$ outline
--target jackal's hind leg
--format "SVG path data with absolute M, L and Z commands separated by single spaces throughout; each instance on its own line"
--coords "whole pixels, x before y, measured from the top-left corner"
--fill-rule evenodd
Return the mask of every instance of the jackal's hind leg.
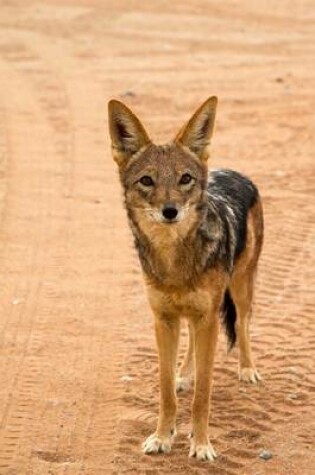
M 262 379 L 260 375 L 255 367 L 252 356 L 250 338 L 250 322 L 252 311 L 253 292 L 254 282 L 254 277 L 253 273 L 249 273 L 238 277 L 232 280 L 231 291 L 233 300 L 236 307 L 237 315 L 237 333 L 239 344 L 239 379 L 242 381 L 255 384 Z

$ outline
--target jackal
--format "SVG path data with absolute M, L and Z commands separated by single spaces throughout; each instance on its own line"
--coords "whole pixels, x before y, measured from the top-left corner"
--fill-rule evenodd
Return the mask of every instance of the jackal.
M 263 218 L 261 201 L 257 188 L 249 179 L 234 171 L 224 170 L 207 171 L 208 147 L 213 132 L 217 102 L 217 97 L 210 97 L 198 109 L 173 140 L 165 145 L 153 145 L 142 124 L 129 108 L 117 100 L 109 101 L 109 124 L 113 156 L 118 165 L 128 217 L 143 271 L 149 301 L 155 317 L 155 330 L 159 356 L 160 406 L 157 429 L 143 444 L 144 453 L 169 452 L 175 435 L 176 403 L 176 391 L 187 389 L 194 379 L 194 397 L 192 407 L 192 424 L 190 456 L 202 460 L 212 460 L 217 456 L 208 438 L 208 425 L 213 367 L 220 317 L 224 323 L 230 347 L 234 345 L 237 336 L 240 343 L 239 376 L 241 380 L 254 383 L 261 379 L 252 359 L 249 336 L 249 324 L 252 306 L 254 281 L 263 241 Z M 181 317 L 188 319 L 190 345 L 176 377 L 176 361 Z

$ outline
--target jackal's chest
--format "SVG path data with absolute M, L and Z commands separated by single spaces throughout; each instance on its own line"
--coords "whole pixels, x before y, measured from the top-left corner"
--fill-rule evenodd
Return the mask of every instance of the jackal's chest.
M 162 226 L 158 226 L 150 225 L 150 227 L 144 226 L 139 233 L 135 233 L 137 249 L 144 272 L 157 285 L 161 285 L 167 287 L 185 288 L 194 286 L 206 268 L 210 251 L 197 234 L 197 232 L 190 232 L 188 236 L 179 226 L 170 227 L 166 225 Z
M 222 301 L 224 290 L 226 286 L 226 280 L 224 274 L 214 270 L 212 270 L 203 275 L 198 284 L 193 288 L 184 287 L 178 288 L 157 287 L 149 283 L 147 287 L 148 295 L 151 306 L 154 311 L 161 315 L 166 315 L 170 317 L 176 317 L 180 316 L 190 318 L 199 318 L 203 316 L 212 314 L 215 310 L 219 309 Z
M 159 282 L 165 286 L 174 287 L 180 287 L 189 285 L 196 276 L 198 265 L 194 256 L 194 249 L 188 246 L 184 247 L 176 242 L 164 242 L 163 244 L 152 249 L 152 251 L 148 257 L 150 270 L 153 277 Z
M 166 244 L 157 251 L 158 259 L 162 274 L 165 280 L 170 280 L 174 283 L 174 277 L 180 280 L 184 278 L 187 273 L 189 264 L 187 261 L 187 256 L 185 256 L 182 250 L 175 244 Z

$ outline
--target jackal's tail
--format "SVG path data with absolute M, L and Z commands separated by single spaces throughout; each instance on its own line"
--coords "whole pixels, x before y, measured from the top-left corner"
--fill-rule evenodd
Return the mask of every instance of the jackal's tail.
M 236 340 L 236 310 L 235 305 L 232 298 L 229 290 L 226 290 L 223 301 L 222 306 L 222 311 L 221 313 L 222 317 L 222 321 L 224 325 L 226 334 L 228 339 L 228 347 L 230 351 L 235 344 Z

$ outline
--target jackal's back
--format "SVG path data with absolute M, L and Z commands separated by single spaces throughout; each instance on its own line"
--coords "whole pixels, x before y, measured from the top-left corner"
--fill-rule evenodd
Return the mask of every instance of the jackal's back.
M 247 216 L 249 211 L 258 200 L 259 196 L 258 190 L 252 181 L 243 175 L 235 171 L 224 169 L 210 170 L 208 188 L 209 200 L 215 204 L 223 220 L 229 225 L 230 231 L 234 237 L 235 241 L 234 258 L 238 257 L 244 249 L 246 242 Z

